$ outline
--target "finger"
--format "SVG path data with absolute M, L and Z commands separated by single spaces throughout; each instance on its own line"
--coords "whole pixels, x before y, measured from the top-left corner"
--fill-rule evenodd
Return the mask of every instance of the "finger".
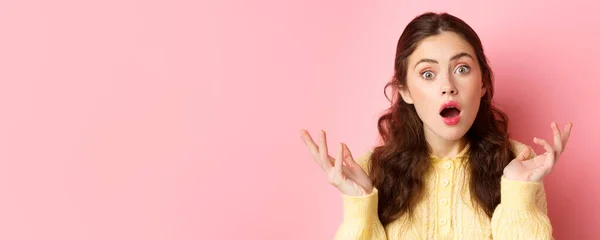
M 313 160 L 324 170 L 326 170 L 327 169 L 323 163 L 320 159 L 319 152 L 319 148 L 315 143 L 310 135 L 307 130 L 302 129 L 301 132 L 301 137 L 304 143 L 307 147 L 312 156 Z M 329 165 L 333 164 L 333 161 L 329 161 L 330 163 Z
M 337 157 L 335 160 L 335 166 L 334 164 L 335 171 L 338 176 L 341 176 L 342 174 L 342 164 L 344 152 L 343 144 L 340 144 L 340 149 Z
M 347 166 L 344 170 L 347 170 L 348 173 L 344 176 L 353 181 L 358 185 L 364 189 L 372 189 L 372 184 L 367 174 L 360 165 L 356 163 L 347 145 L 343 144 L 344 149 L 345 153 L 344 161 Z
M 347 177 L 347 178 L 351 178 L 355 175 L 348 167 L 343 165 L 343 160 L 342 163 L 342 167 L 341 165 L 343 175 Z
M 315 143 L 310 135 L 307 130 L 303 129 L 300 132 L 301 135 L 300 136 L 303 141 L 303 142 L 307 147 L 314 158 L 316 160 L 317 160 L 318 154 L 318 147 Z
M 353 178 L 360 172 L 356 172 L 356 170 L 360 168 L 353 158 L 351 152 L 346 144 L 342 144 L 342 148 L 344 149 L 344 154 L 342 159 L 346 166 L 342 166 L 343 168 L 344 175 L 351 179 L 355 179 Z
M 563 141 L 561 137 L 561 133 L 558 127 L 556 122 L 552 122 L 551 125 L 552 130 L 553 132 L 554 148 L 556 152 L 557 155 L 559 155 L 562 153 L 563 147 Z
M 521 161 L 526 160 L 527 156 L 528 157 L 530 153 L 530 151 L 528 147 L 524 149 L 520 152 L 516 158 L 516 159 Z
M 551 145 L 547 143 L 544 139 L 534 138 L 534 142 L 538 144 L 539 145 L 543 146 L 546 151 L 546 164 L 554 164 L 555 154 L 554 150 Z
M 563 152 L 566 145 L 571 132 L 572 127 L 572 123 L 568 123 L 563 130 L 561 138 L 563 143 Z
M 351 152 L 346 144 L 342 144 L 342 146 L 344 149 L 345 154 L 344 155 L 343 159 L 346 164 L 349 168 L 352 168 L 358 164 L 354 161 L 352 154 L 351 153 Z
M 325 169 L 322 165 L 319 154 L 319 148 L 316 144 L 307 130 L 303 129 L 302 128 L 300 132 L 301 134 L 301 138 L 309 150 L 309 151 L 313 157 L 313 160 L 317 162 L 323 169 Z M 333 165 L 335 161 L 334 157 L 328 156 L 329 165 Z
M 329 170 L 332 166 L 328 158 L 328 150 L 326 142 L 326 134 L 324 130 L 320 130 L 320 135 L 319 148 L 318 152 L 319 154 L 318 158 L 322 165 L 324 169 L 325 170 Z
M 554 150 L 551 145 L 546 142 L 546 140 L 537 138 L 535 136 L 534 141 L 535 143 L 539 145 L 543 146 L 547 153 L 554 153 Z
M 555 154 L 551 152 L 544 155 L 546 155 L 544 160 L 545 160 L 542 165 L 542 169 L 545 166 L 548 171 L 549 172 L 552 168 L 555 163 L 556 158 L 557 159 Z

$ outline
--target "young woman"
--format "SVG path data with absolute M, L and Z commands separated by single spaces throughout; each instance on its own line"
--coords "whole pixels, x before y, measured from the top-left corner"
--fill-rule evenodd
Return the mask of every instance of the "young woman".
M 555 122 L 550 123 L 554 138 L 552 145 L 542 139 L 534 138 L 534 142 L 544 147 L 545 153 L 537 156 L 529 146 L 510 139 L 507 130 L 508 120 L 505 114 L 492 105 L 493 94 L 492 73 L 479 38 L 472 28 L 460 19 L 448 14 L 425 13 L 409 23 L 400 37 L 397 45 L 394 77 L 385 87 L 392 87 L 392 105 L 378 121 L 378 129 L 383 143 L 355 160 L 345 144 L 341 144 L 341 150 L 335 159 L 328 154 L 325 131 L 321 131 L 317 145 L 305 129 L 301 130 L 301 137 L 315 160 L 327 174 L 330 183 L 340 190 L 343 196 L 344 217 L 335 239 L 507 239 L 552 239 L 552 228 L 547 215 L 546 200 L 542 179 L 550 173 L 567 143 L 572 124 L 567 124 L 561 132 Z

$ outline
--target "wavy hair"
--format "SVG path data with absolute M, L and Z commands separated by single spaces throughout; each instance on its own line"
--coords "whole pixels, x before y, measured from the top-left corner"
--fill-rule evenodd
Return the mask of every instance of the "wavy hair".
M 470 143 L 468 167 L 470 178 L 469 186 L 473 202 L 490 217 L 500 201 L 500 180 L 505 166 L 515 158 L 508 135 L 508 118 L 503 112 L 492 105 L 493 91 L 493 75 L 479 38 L 475 31 L 461 19 L 446 13 L 433 13 L 429 12 L 414 18 L 406 27 L 398 40 L 394 66 L 394 77 L 385 85 L 384 93 L 391 105 L 378 120 L 378 129 L 382 144 L 373 149 L 369 163 L 369 176 L 379 191 L 378 216 L 384 226 L 406 214 L 412 217 L 412 213 L 417 202 L 422 198 L 425 181 L 424 177 L 431 165 L 429 154 L 430 150 L 425 138 L 422 120 L 418 116 L 414 106 L 403 101 L 399 91 L 406 83 L 408 58 L 413 52 L 420 41 L 427 37 L 439 34 L 443 31 L 451 31 L 457 33 L 473 47 L 482 73 L 482 79 L 486 92 L 482 98 L 475 121 L 464 137 Z M 386 91 L 388 87 L 392 87 L 392 99 L 389 98 Z

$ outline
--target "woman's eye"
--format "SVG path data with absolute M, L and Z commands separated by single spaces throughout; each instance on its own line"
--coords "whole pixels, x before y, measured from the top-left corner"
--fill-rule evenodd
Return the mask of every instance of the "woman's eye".
M 433 72 L 429 71 L 425 71 L 427 72 L 423 72 L 421 76 L 425 79 L 431 79 L 435 76 Z
M 471 69 L 467 66 L 462 66 L 458 68 L 455 72 L 455 73 L 460 74 L 465 74 L 469 72 L 470 70 Z

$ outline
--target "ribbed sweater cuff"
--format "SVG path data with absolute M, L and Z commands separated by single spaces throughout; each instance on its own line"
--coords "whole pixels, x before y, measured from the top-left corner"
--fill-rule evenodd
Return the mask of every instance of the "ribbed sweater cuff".
M 526 209 L 535 207 L 535 198 L 536 194 L 542 186 L 543 182 L 530 182 L 522 181 L 510 180 L 502 176 L 501 181 L 501 202 L 505 208 Z
M 377 188 L 373 188 L 372 192 L 368 195 L 360 196 L 355 196 L 343 195 L 343 212 L 345 222 L 352 222 L 363 223 L 367 224 L 372 222 L 374 219 L 378 218 L 377 207 L 378 209 L 378 192 Z

